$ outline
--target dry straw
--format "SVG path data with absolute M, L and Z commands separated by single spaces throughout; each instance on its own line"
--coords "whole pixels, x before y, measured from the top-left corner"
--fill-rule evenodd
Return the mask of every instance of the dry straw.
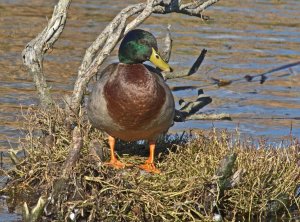
M 291 139 L 286 147 L 273 147 L 263 140 L 254 142 L 246 138 L 241 140 L 237 133 L 231 134 L 225 131 L 219 132 L 215 130 L 199 132 L 193 135 L 167 136 L 161 139 L 158 145 L 159 154 L 156 159 L 162 174 L 154 175 L 143 172 L 136 167 L 130 167 L 123 170 L 115 170 L 107 167 L 102 164 L 107 156 L 108 149 L 105 137 L 102 133 L 91 128 L 87 121 L 82 117 L 78 118 L 77 125 L 83 140 L 83 147 L 80 153 L 80 159 L 68 175 L 67 179 L 62 180 L 63 167 L 72 141 L 71 131 L 65 125 L 65 115 L 62 109 L 56 108 L 51 111 L 29 109 L 28 113 L 24 114 L 27 136 L 19 147 L 26 152 L 26 157 L 5 173 L 11 178 L 2 191 L 10 196 L 22 198 L 16 202 L 25 201 L 31 207 L 36 204 L 40 196 L 47 200 L 43 215 L 43 221 L 60 221 L 69 220 L 78 221 L 82 218 L 88 221 L 212 221 L 217 214 L 225 221 L 265 221 L 269 218 L 293 218 L 300 208 L 299 197 L 296 197 L 295 190 L 300 183 L 299 166 L 299 143 Z M 143 161 L 146 157 L 148 150 L 146 145 L 142 143 L 119 143 L 117 153 L 123 161 L 137 164 Z

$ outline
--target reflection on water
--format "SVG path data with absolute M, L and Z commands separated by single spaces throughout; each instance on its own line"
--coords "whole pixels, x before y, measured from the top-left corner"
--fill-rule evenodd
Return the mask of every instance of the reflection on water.
M 174 14 L 166 15 L 156 15 L 148 20 L 142 27 L 154 33 L 161 40 L 164 35 L 167 24 L 171 24 L 174 43 L 171 65 L 176 69 L 188 69 L 204 47 L 208 50 L 206 58 L 198 73 L 188 78 L 169 81 L 170 86 L 183 85 L 210 85 L 204 88 L 205 92 L 213 98 L 213 103 L 204 108 L 203 112 L 228 113 L 232 115 L 234 121 L 193 121 L 176 124 L 172 130 L 182 130 L 186 128 L 209 128 L 213 126 L 232 129 L 238 128 L 243 132 L 253 135 L 264 135 L 280 137 L 289 135 L 291 127 L 293 135 L 300 136 L 300 65 L 291 69 L 273 73 L 263 85 L 256 81 L 250 83 L 244 81 L 220 88 L 211 85 L 211 77 L 226 79 L 242 78 L 243 76 L 259 74 L 282 65 L 300 60 L 300 25 L 299 21 L 300 1 L 294 0 L 287 1 L 263 0 L 248 0 L 238 3 L 233 0 L 226 0 L 219 3 L 204 13 L 212 17 L 213 21 L 205 22 L 197 18 Z M 37 104 L 37 98 L 31 78 L 21 65 L 21 52 L 25 44 L 33 38 L 45 25 L 52 12 L 53 7 L 57 0 L 44 1 L 34 0 L 0 0 L 0 106 L 0 151 L 6 150 L 10 146 L 15 147 L 22 133 L 18 128 L 20 124 L 18 117 L 21 105 L 24 110 L 32 104 Z M 70 93 L 79 66 L 85 50 L 105 26 L 126 4 L 140 2 L 136 0 L 124 1 L 116 1 L 80 0 L 72 3 L 66 28 L 63 34 L 56 44 L 53 50 L 46 56 L 44 64 L 45 71 L 55 97 L 61 98 L 61 95 Z M 176 98 L 188 98 L 192 99 L 196 97 L 196 89 L 174 92 Z M 116 49 L 109 61 L 116 60 Z

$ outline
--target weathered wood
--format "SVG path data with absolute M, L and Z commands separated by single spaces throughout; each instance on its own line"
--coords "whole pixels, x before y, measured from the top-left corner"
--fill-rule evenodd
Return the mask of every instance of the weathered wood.
M 98 140 L 95 139 L 91 141 L 89 145 L 89 155 L 94 159 L 100 163 L 102 163 L 108 160 L 110 156 L 110 149 Z M 103 142 L 102 140 L 101 142 Z
M 165 39 L 164 38 L 164 43 L 163 50 L 159 52 L 161 56 L 164 61 L 169 62 L 171 55 L 172 47 L 172 43 L 173 39 L 172 41 L 171 30 L 170 32 L 171 25 L 168 25 L 167 29 L 167 33 Z
M 42 32 L 38 34 L 35 38 L 28 43 L 22 53 L 23 63 L 28 68 L 29 72 L 33 77 L 34 82 L 39 96 L 41 105 L 45 108 L 52 104 L 53 100 L 50 94 L 50 89 L 47 84 L 45 76 L 43 72 L 43 63 L 44 55 L 48 50 L 52 48 L 55 42 L 56 42 L 63 30 L 66 22 L 67 16 L 67 10 L 69 7 L 71 0 L 60 0 L 54 8 L 52 16 L 47 25 Z
M 30 210 L 26 202 L 24 202 L 22 211 L 23 213 L 23 220 L 26 222 L 35 222 L 40 221 L 41 217 L 43 213 L 44 208 L 47 202 L 43 196 L 41 196 L 38 201 L 36 205 Z
M 68 155 L 62 167 L 62 173 L 60 177 L 53 182 L 53 187 L 52 192 L 49 197 L 48 199 L 48 203 L 45 207 L 47 211 L 50 210 L 51 212 L 51 204 L 56 204 L 59 198 L 59 196 L 64 195 L 67 193 L 68 185 L 68 181 L 74 167 L 76 163 L 80 156 L 80 152 L 83 145 L 83 140 L 80 129 L 79 127 L 75 127 L 73 131 L 72 143 L 70 147 Z
M 174 121 L 177 122 L 182 122 L 186 120 L 191 116 L 197 112 L 202 108 L 212 102 L 212 101 L 211 97 L 207 96 L 206 97 L 203 93 L 203 90 L 199 89 L 198 92 L 198 96 L 196 100 L 191 102 L 187 102 L 182 99 L 179 102 L 179 103 L 181 107 L 179 110 L 176 110 L 175 115 Z
M 8 152 L 8 154 L 13 164 L 16 165 L 20 163 L 20 161 L 18 157 L 17 158 L 17 153 L 18 151 L 13 149 L 9 149 Z
M 231 178 L 233 174 L 233 167 L 234 167 L 237 156 L 237 154 L 235 153 L 233 153 L 229 155 L 224 157 L 224 158 L 220 163 L 220 165 L 216 172 L 216 176 L 218 177 L 218 181 L 220 192 L 221 193 L 223 193 L 225 189 L 230 188 L 231 186 Z
M 195 16 L 202 17 L 201 12 L 211 5 L 219 1 L 220 0 L 196 1 L 192 4 L 188 4 L 182 5 L 180 1 L 176 0 L 167 1 L 157 0 L 148 0 L 146 4 L 137 4 L 129 6 L 122 10 L 103 31 L 86 51 L 84 58 L 78 72 L 77 79 L 75 83 L 73 93 L 71 97 L 71 101 L 69 105 L 70 111 L 69 113 L 78 113 L 85 90 L 89 81 L 97 72 L 102 64 L 112 51 L 120 39 L 129 31 L 135 28 L 153 13 L 164 14 L 175 12 Z M 127 20 L 132 16 L 138 13 L 141 13 L 132 21 L 126 25 Z
M 79 127 L 75 127 L 73 131 L 72 144 L 70 147 L 69 153 L 68 156 L 65 161 L 63 168 L 62 177 L 68 177 L 69 173 L 71 172 L 73 167 L 75 166 L 76 162 L 79 158 L 80 152 L 83 145 L 83 140 Z
M 223 158 L 220 162 L 220 164 L 216 171 L 215 175 L 212 177 L 216 180 L 216 184 L 212 184 L 211 192 L 214 196 L 215 199 L 214 204 L 213 211 L 212 213 L 214 214 L 213 219 L 215 221 L 222 221 L 222 214 L 219 207 L 222 206 L 224 199 L 221 198 L 225 195 L 224 194 L 225 190 L 231 188 L 232 185 L 233 169 L 235 165 L 235 162 L 237 158 L 237 154 L 235 153 L 231 153 L 233 154 L 229 154 Z
M 223 113 L 218 114 L 214 113 L 208 114 L 210 113 L 196 113 L 198 114 L 194 114 L 186 117 L 186 120 L 232 120 L 231 116 L 229 114 Z

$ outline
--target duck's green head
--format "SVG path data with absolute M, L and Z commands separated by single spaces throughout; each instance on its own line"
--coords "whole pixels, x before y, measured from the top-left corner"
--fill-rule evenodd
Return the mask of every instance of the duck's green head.
M 171 67 L 161 58 L 157 52 L 157 42 L 154 36 L 150 33 L 146 31 L 140 29 L 136 29 L 127 33 L 127 34 L 122 41 L 120 45 L 119 52 L 119 62 L 127 64 L 133 64 L 142 63 L 146 61 L 149 61 L 159 68 L 164 71 L 172 71 Z

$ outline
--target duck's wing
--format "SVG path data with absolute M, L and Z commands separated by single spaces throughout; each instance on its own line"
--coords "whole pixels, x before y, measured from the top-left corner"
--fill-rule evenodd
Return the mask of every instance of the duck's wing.
M 116 69 L 118 65 L 118 63 L 113 63 L 109 65 L 102 70 L 99 70 L 96 74 L 96 80 L 101 80 L 101 78 L 103 78 L 107 75 L 111 75 Z

